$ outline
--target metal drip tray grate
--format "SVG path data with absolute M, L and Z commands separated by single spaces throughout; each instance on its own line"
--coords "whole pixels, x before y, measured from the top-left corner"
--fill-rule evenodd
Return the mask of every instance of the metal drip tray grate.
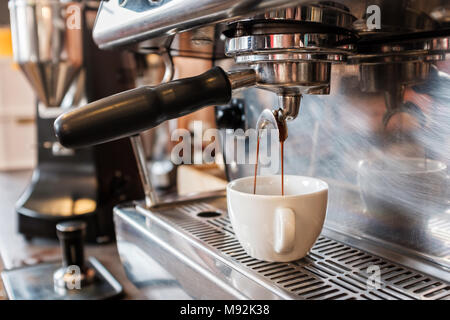
M 206 253 L 220 259 L 261 286 L 283 298 L 292 299 L 362 299 L 367 300 L 390 299 L 450 299 L 450 284 L 443 281 L 329 238 L 325 236 L 320 236 L 308 256 L 298 261 L 287 263 L 278 263 L 261 261 L 248 256 L 235 237 L 224 207 L 224 201 L 216 201 L 192 203 L 159 210 L 151 213 L 144 209 L 137 209 L 147 217 L 147 226 L 158 221 L 170 226 L 182 234 L 185 240 L 191 241 L 202 248 L 202 255 Z

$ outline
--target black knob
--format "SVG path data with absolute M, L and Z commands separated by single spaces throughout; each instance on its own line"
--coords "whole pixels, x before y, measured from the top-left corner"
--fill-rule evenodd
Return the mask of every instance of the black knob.
M 86 223 L 82 221 L 67 221 L 56 225 L 58 239 L 59 238 L 62 251 L 63 259 L 63 267 L 66 267 L 74 265 L 78 266 L 82 270 L 84 270 L 84 239 L 86 231 Z
M 217 106 L 215 114 L 216 114 L 216 124 L 219 129 L 233 129 L 235 130 L 240 128 L 245 130 L 245 107 L 244 109 L 245 104 L 243 99 L 233 98 L 229 105 Z

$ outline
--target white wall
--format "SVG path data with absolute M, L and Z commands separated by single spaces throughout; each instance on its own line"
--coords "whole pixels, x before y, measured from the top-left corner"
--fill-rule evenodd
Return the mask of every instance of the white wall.
M 14 67 L 13 61 L 11 57 L 4 57 L 0 56 L 0 170 L 9 170 L 28 169 L 34 167 L 36 160 L 36 135 L 35 112 L 35 96 L 30 86 L 20 70 Z

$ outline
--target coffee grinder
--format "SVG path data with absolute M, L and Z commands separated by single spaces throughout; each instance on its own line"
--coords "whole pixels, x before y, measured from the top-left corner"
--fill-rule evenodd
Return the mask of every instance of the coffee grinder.
M 81 220 L 87 223 L 86 237 L 89 242 L 103 243 L 114 239 L 114 229 L 112 219 L 112 207 L 119 202 L 142 197 L 142 189 L 139 183 L 139 177 L 129 140 L 121 140 L 100 146 L 77 149 L 64 148 L 58 143 L 53 130 L 53 123 L 56 117 L 68 109 L 130 88 L 134 86 L 134 63 L 133 56 L 118 52 L 111 52 L 99 50 L 92 40 L 92 30 L 98 7 L 97 2 L 35 1 L 20 1 L 10 0 L 9 5 L 13 42 L 14 58 L 32 86 L 38 98 L 36 105 L 38 160 L 30 184 L 18 201 L 16 207 L 19 231 L 29 240 L 35 237 L 56 238 L 56 224 L 68 220 Z

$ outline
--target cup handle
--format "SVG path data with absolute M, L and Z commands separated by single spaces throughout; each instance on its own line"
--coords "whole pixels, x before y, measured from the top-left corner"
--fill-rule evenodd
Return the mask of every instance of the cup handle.
M 294 246 L 295 234 L 295 213 L 292 209 L 288 208 L 277 208 L 275 214 L 275 224 L 274 236 L 275 234 L 274 248 L 277 253 L 287 253 L 291 251 Z

